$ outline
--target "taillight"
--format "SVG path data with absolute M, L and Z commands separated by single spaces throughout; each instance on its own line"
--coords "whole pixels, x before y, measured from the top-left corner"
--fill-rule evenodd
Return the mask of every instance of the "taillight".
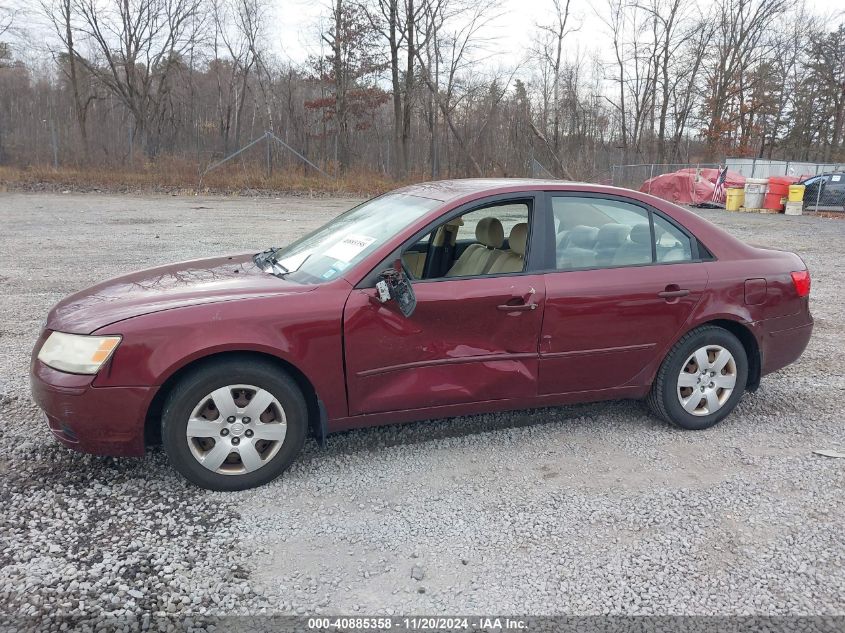
M 808 270 L 800 271 L 791 272 L 791 275 L 794 286 L 799 297 L 806 297 L 810 294 L 811 282 L 810 274 Z

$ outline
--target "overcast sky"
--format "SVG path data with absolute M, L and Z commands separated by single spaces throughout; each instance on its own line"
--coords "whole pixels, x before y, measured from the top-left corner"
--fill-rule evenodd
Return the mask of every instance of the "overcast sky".
M 298 64 L 307 60 L 308 56 L 320 52 L 320 23 L 329 13 L 331 0 L 269 0 L 271 8 L 267 31 L 269 39 L 268 46 L 272 53 L 282 59 Z M 497 68 L 510 68 L 526 60 L 536 33 L 535 24 L 553 21 L 552 0 L 499 0 L 500 8 L 483 35 L 490 40 L 495 39 L 495 52 L 486 63 Z M 607 0 L 572 0 L 570 22 L 579 27 L 577 31 L 567 35 L 565 57 L 571 60 L 577 55 L 588 61 L 595 57 L 602 61 L 610 61 L 612 53 L 606 26 L 593 8 L 597 7 L 603 14 L 607 13 Z M 42 63 L 45 59 L 46 47 L 51 44 L 51 31 L 37 9 L 37 3 L 32 0 L 0 0 L 0 4 L 21 8 L 17 19 L 24 42 L 17 51 L 19 56 L 34 64 Z M 831 28 L 845 18 L 845 0 L 804 0 L 809 9 L 819 15 L 836 16 L 836 20 L 831 22 Z M 697 0 L 706 8 L 713 0 Z
M 304 61 L 310 53 L 318 52 L 319 42 L 318 32 L 320 16 L 328 13 L 327 0 L 271 0 L 274 6 L 275 24 L 269 31 L 272 38 L 271 47 L 276 54 L 298 63 Z M 507 65 L 519 60 L 530 46 L 535 24 L 549 22 L 552 0 L 501 0 L 501 16 L 491 27 L 490 36 L 498 36 L 497 49 L 502 52 L 500 64 Z M 569 37 L 567 46 L 571 58 L 576 50 L 588 57 L 594 54 L 603 60 L 610 51 L 601 40 L 607 29 L 592 7 L 596 7 L 605 13 L 606 0 L 572 0 L 571 9 L 576 23 L 581 25 L 580 30 Z M 807 7 L 820 14 L 843 14 L 843 0 L 806 0 Z M 705 0 L 703 6 L 710 4 Z

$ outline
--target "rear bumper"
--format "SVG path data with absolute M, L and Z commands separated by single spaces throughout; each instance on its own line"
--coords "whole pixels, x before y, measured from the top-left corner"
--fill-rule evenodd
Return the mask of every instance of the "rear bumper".
M 773 319 L 763 322 L 764 326 L 760 342 L 762 359 L 762 376 L 778 370 L 796 361 L 805 350 L 810 340 L 814 323 L 812 317 L 808 314 Z
M 92 387 L 93 376 L 85 376 L 65 373 L 53 369 L 35 359 L 31 369 L 31 392 L 36 403 L 44 412 L 53 435 L 65 446 L 81 452 L 113 456 L 142 456 L 144 452 L 144 424 L 148 405 L 155 392 L 156 387 Z

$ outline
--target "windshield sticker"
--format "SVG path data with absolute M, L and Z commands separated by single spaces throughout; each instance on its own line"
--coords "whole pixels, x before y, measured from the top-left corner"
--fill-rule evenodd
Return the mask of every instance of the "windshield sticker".
M 841 177 L 840 175 L 834 175 L 830 178 L 833 182 L 837 182 L 840 181 Z
M 349 263 L 359 254 L 376 241 L 375 237 L 356 235 L 349 235 L 339 242 L 330 247 L 323 256 Z
M 333 268 L 330 268 L 321 275 L 322 279 L 327 280 L 332 279 L 339 271 Z
M 344 270 L 350 266 L 350 263 L 339 260 L 337 260 L 332 263 L 332 268 L 336 269 L 339 272 Z

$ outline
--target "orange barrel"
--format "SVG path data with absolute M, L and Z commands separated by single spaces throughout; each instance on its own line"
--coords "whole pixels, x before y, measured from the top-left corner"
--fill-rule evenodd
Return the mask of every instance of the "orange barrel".
M 784 198 L 787 198 L 789 193 L 789 185 L 793 183 L 794 179 L 787 177 L 769 177 L 768 189 L 764 203 L 764 208 L 780 211 L 784 210 Z
M 774 193 L 767 193 L 764 199 L 763 208 L 775 211 L 782 211 L 784 208 L 783 198 L 780 194 Z

